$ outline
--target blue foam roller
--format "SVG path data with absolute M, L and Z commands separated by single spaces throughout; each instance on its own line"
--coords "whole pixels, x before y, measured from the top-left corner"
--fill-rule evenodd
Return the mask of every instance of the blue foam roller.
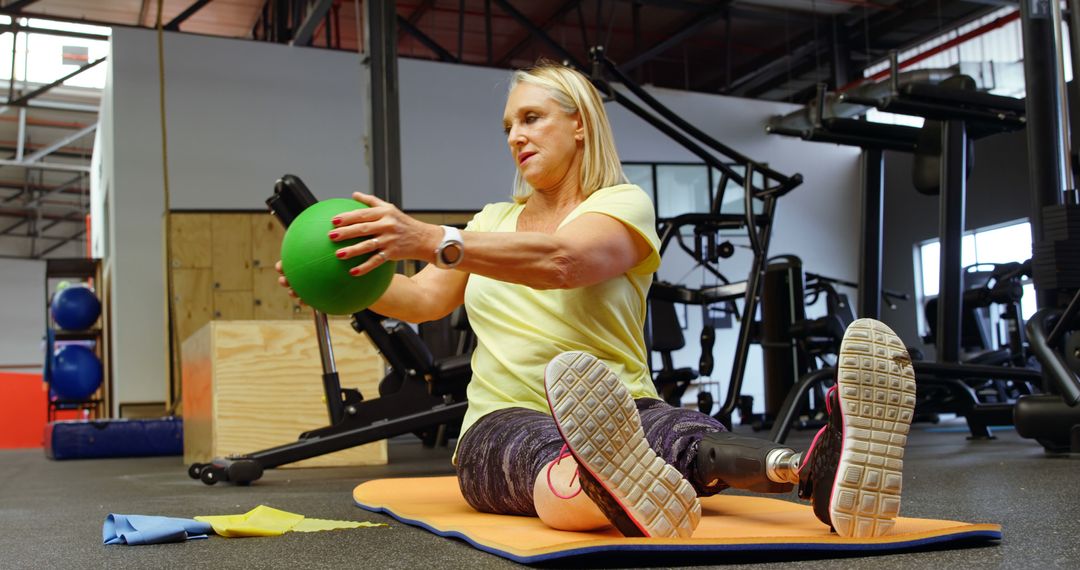
M 183 455 L 183 436 L 182 419 L 174 417 L 152 419 L 72 420 L 53 421 L 47 424 L 45 431 L 45 454 L 51 459 L 107 458 Z

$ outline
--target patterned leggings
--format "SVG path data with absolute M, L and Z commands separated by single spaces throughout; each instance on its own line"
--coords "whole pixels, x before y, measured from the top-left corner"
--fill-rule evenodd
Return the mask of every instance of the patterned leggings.
M 536 477 L 549 462 L 556 458 L 564 442 L 551 416 L 537 411 L 520 408 L 509 408 L 487 414 L 474 424 L 462 437 L 457 448 L 456 463 L 460 488 L 467 502 L 478 511 L 491 513 L 536 516 L 533 500 L 533 488 Z M 724 487 L 705 488 L 693 475 L 690 465 L 705 434 L 724 430 L 723 425 L 709 415 L 674 407 L 662 401 L 653 399 L 636 399 L 636 403 L 646 437 L 651 448 L 692 483 L 700 496 L 715 494 Z

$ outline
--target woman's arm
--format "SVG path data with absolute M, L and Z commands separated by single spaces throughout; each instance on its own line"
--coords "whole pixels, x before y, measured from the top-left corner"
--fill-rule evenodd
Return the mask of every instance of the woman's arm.
M 449 314 L 463 302 L 465 286 L 468 279 L 468 274 L 460 271 L 442 269 L 429 265 L 412 277 L 395 274 L 387 290 L 370 308 L 381 315 L 413 323 L 419 323 L 439 319 Z M 287 289 L 290 296 L 299 299 L 298 295 L 291 288 L 283 273 L 279 278 L 279 284 Z M 278 272 L 282 273 L 280 260 L 275 266 Z
M 413 323 L 419 323 L 439 319 L 449 314 L 463 303 L 468 274 L 460 271 L 443 269 L 429 265 L 412 277 L 395 274 L 389 288 L 370 308 L 381 315 Z
M 534 232 L 463 232 L 464 258 L 457 270 L 540 289 L 575 288 L 602 282 L 627 272 L 651 254 L 651 247 L 644 238 L 615 218 L 591 211 L 580 216 L 553 234 Z M 343 249 L 347 258 L 381 250 L 388 260 L 411 259 L 433 262 L 435 249 L 442 240 L 442 228 L 421 222 L 402 213 L 392 205 L 369 195 L 357 193 L 353 196 L 370 207 L 343 214 L 335 219 L 336 228 L 330 236 L 334 241 L 370 235 L 376 237 Z M 358 275 L 372 270 L 384 261 L 380 255 L 373 255 L 353 270 Z

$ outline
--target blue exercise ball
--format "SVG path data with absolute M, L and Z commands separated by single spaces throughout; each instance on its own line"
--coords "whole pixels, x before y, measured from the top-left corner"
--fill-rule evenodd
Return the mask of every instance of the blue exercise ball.
M 71 286 L 58 291 L 54 296 L 51 305 L 51 312 L 54 320 L 59 327 L 65 330 L 82 330 L 91 327 L 97 320 L 101 311 L 101 304 L 94 292 L 87 286 Z
M 55 356 L 50 371 L 51 377 L 49 381 L 51 389 L 62 400 L 82 401 L 88 399 L 100 387 L 103 376 L 102 364 L 93 351 L 82 345 L 68 345 L 61 348 Z

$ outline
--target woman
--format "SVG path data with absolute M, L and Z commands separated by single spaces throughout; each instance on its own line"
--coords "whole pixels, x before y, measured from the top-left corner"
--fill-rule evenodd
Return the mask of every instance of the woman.
M 430 264 L 412 278 L 396 274 L 388 290 L 371 308 L 381 314 L 414 323 L 442 318 L 464 302 L 478 340 L 468 392 L 469 404 L 455 456 L 461 491 L 472 507 L 485 512 L 538 516 L 554 529 L 587 530 L 614 524 L 625 536 L 690 537 L 701 516 L 698 498 L 731 487 L 767 492 L 788 492 L 798 482 L 801 496 L 812 500 L 819 518 L 845 536 L 877 536 L 890 528 L 899 506 L 901 458 L 915 396 L 911 368 L 902 344 L 883 324 L 862 320 L 850 331 L 840 357 L 853 363 L 828 397 L 832 419 L 804 455 L 766 441 L 731 435 L 712 416 L 672 407 L 659 400 L 651 380 L 643 332 L 648 288 L 660 262 L 652 203 L 642 189 L 626 183 L 600 96 L 585 76 L 567 67 L 546 64 L 514 73 L 502 120 L 509 149 L 517 168 L 513 202 L 489 204 L 461 231 L 420 222 L 373 196 L 357 193 L 354 198 L 370 207 L 335 217 L 330 239 L 371 238 L 339 250 L 341 259 L 375 253 L 351 271 L 359 276 L 384 263 L 413 258 Z M 875 367 L 886 384 L 873 386 Z

